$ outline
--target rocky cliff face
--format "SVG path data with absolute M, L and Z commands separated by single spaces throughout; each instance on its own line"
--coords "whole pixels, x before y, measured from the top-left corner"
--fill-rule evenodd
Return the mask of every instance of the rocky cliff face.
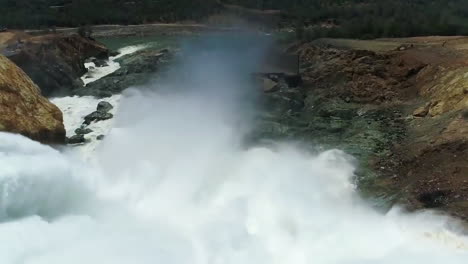
M 53 34 L 44 36 L 30 37 L 19 40 L 11 44 L 4 48 L 2 53 L 24 70 L 28 75 L 41 89 L 43 96 L 69 94 L 71 90 L 81 88 L 83 84 L 80 78 L 86 71 L 84 64 L 85 60 L 90 57 L 107 58 L 109 51 L 105 46 L 94 40 L 76 35 L 69 35 Z
M 65 139 L 65 131 L 63 123 L 61 111 L 54 105 L 42 96 L 38 87 L 21 69 L 4 56 L 0 55 L 0 131 L 18 133 L 44 143 L 64 143 Z
M 378 197 L 391 202 L 401 202 L 413 209 L 424 208 L 438 208 L 468 219 L 468 179 L 468 91 L 466 87 L 468 75 L 468 52 L 461 46 L 443 45 L 443 42 L 426 44 L 426 39 L 393 40 L 365 41 L 361 48 L 356 47 L 360 41 L 352 41 L 353 47 L 339 47 L 315 42 L 292 46 L 289 51 L 300 55 L 301 63 L 301 73 L 304 84 L 298 88 L 280 88 L 265 95 L 271 110 L 263 121 L 262 136 L 300 139 L 325 148 L 340 147 L 360 160 L 357 181 L 364 194 L 370 193 L 373 198 Z M 382 44 L 398 47 L 390 50 L 372 50 L 368 48 Z M 399 48 L 398 41 L 410 42 Z M 457 44 L 468 43 L 468 38 Z

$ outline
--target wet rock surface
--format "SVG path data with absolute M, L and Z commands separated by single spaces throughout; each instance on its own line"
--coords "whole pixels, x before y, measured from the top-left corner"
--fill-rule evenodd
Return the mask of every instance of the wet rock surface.
M 83 125 L 88 125 L 92 123 L 93 122 L 97 122 L 110 119 L 114 117 L 111 113 L 107 113 L 114 107 L 111 104 L 105 101 L 100 101 L 102 102 L 99 102 L 96 108 L 97 109 L 96 111 L 91 113 L 84 117 L 84 120 Z
M 83 124 L 88 125 L 92 123 L 93 122 L 97 122 L 110 119 L 114 116 L 110 113 L 98 111 L 96 111 L 92 113 L 86 116 L 85 116 Z
M 376 157 L 385 158 L 391 153 L 392 145 L 402 141 L 405 136 L 406 130 L 402 112 L 398 109 L 393 107 L 377 107 L 373 105 L 363 105 L 336 97 L 327 90 L 322 91 L 307 87 L 300 87 L 294 88 L 288 86 L 278 91 L 265 93 L 263 101 L 265 109 L 258 121 L 258 128 L 253 134 L 253 140 L 290 140 L 302 142 L 304 147 L 318 150 L 336 148 L 343 150 L 357 158 L 359 162 L 359 168 L 357 172 L 360 187 L 371 186 L 376 189 L 374 168 L 369 161 Z
M 322 149 L 337 148 L 342 149 L 356 157 L 359 165 L 356 174 L 356 182 L 363 195 L 374 200 L 380 206 L 398 202 L 407 205 L 409 209 L 434 208 L 444 210 L 459 217 L 468 218 L 468 179 L 468 123 L 463 114 L 468 108 L 468 95 L 463 89 L 464 76 L 468 76 L 468 68 L 464 67 L 467 54 L 436 48 L 422 48 L 416 47 L 399 51 L 380 52 L 320 46 L 309 43 L 291 47 L 288 51 L 300 54 L 302 85 L 296 88 L 288 86 L 272 89 L 274 83 L 263 84 L 265 110 L 259 118 L 259 127 L 253 134 L 253 138 L 288 139 L 301 141 L 304 145 Z M 278 84 L 282 82 L 274 78 L 268 78 Z
M 79 128 L 75 129 L 75 135 L 67 139 L 67 144 L 81 144 L 87 142 L 85 135 L 95 132 L 87 126 L 93 123 L 113 118 L 113 114 L 108 112 L 114 108 L 109 102 L 105 101 L 100 101 L 97 106 L 95 111 L 85 116 L 83 123 Z M 104 137 L 104 135 L 100 135 L 95 138 L 98 140 L 102 140 Z
M 85 127 L 83 128 L 79 127 L 81 128 L 77 128 L 75 131 L 76 134 L 79 135 L 85 135 L 93 132 L 93 130 Z
M 111 105 L 110 103 L 105 101 L 102 101 L 98 103 L 97 107 L 97 111 L 100 112 L 106 113 L 113 109 L 112 103 Z
M 83 134 L 78 134 L 76 135 L 75 135 L 71 137 L 67 138 L 66 142 L 68 143 L 66 144 L 82 144 L 86 142 L 86 140 Z
M 141 85 L 146 83 L 154 77 L 153 74 L 160 71 L 171 60 L 172 52 L 166 49 L 157 49 L 147 48 L 122 57 L 115 61 L 121 64 L 121 68 L 111 74 L 104 77 L 83 87 L 73 90 L 73 94 L 81 96 L 89 95 L 101 98 L 108 97 L 114 94 L 118 94 L 129 87 Z

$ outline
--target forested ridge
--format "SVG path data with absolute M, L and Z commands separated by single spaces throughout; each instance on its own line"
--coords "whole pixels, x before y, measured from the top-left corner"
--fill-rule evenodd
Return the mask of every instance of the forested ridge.
M 0 25 L 12 28 L 32 28 L 62 26 L 76 26 L 90 24 L 135 24 L 155 22 L 174 22 L 184 20 L 197 20 L 210 15 L 216 12 L 218 5 L 216 0 L 136 0 L 132 1 L 124 0 L 0 0 Z
M 401 37 L 421 35 L 468 35 L 468 1 L 464 0 L 222 0 L 226 4 L 231 4 L 263 10 L 275 9 L 283 11 L 281 26 L 288 26 L 303 27 L 305 38 L 330 37 L 367 38 L 388 37 Z M 218 0 L 136 0 L 132 1 L 124 0 L 0 0 L 0 26 L 11 28 L 33 28 L 63 26 L 76 26 L 88 24 L 134 24 L 158 22 L 166 23 L 184 21 L 201 21 L 210 15 L 222 13 L 223 7 Z
M 402 37 L 422 35 L 468 35 L 468 1 L 464 0 L 288 0 L 223 0 L 228 4 L 240 4 L 246 7 L 266 10 L 275 9 L 284 11 L 287 16 L 286 23 L 299 22 L 307 28 L 306 37 L 314 38 L 319 37 L 375 38 L 380 37 Z

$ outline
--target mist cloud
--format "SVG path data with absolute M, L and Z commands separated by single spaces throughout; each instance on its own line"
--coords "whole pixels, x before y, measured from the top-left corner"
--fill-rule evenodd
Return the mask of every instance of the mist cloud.
M 256 91 L 249 83 L 246 75 L 254 69 L 263 47 L 237 46 L 235 42 L 219 45 L 215 43 L 197 43 L 186 47 L 187 60 L 181 61 L 165 79 L 150 84 L 144 89 L 129 90 L 124 95 L 116 117 L 115 127 L 94 156 L 95 165 L 76 163 L 74 158 L 19 136 L 0 134 L 0 140 L 9 143 L 0 148 L 2 167 L 1 181 L 2 195 L 15 198 L 2 201 L 0 213 L 15 210 L 22 216 L 0 225 L 0 263 L 50 264 L 101 263 L 231 264 L 382 263 L 465 263 L 468 256 L 468 240 L 449 228 L 455 221 L 430 213 L 407 214 L 396 208 L 384 215 L 375 211 L 359 198 L 351 181 L 354 171 L 352 159 L 338 149 L 312 155 L 292 144 L 280 143 L 274 148 L 256 147 L 245 148 L 241 143 L 251 124 L 249 116 L 254 116 Z M 35 186 L 9 193 L 6 182 L 15 176 L 23 186 Z M 54 212 L 54 218 L 46 218 L 39 212 Z M 70 199 L 81 205 L 80 211 L 68 203 Z M 86 202 L 80 190 L 84 186 L 85 197 L 96 202 Z M 248 52 L 244 54 L 235 52 L 237 48 Z M 47 210 L 33 207 L 43 204 Z

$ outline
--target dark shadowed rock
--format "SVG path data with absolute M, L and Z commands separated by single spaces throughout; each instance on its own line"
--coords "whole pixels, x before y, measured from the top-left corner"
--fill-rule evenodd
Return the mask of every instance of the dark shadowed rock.
M 110 112 L 109 111 L 114 108 L 113 107 L 111 103 L 110 105 L 110 103 L 105 101 L 102 101 L 98 103 L 97 107 L 97 111 L 104 113 Z
M 92 113 L 86 116 L 85 116 L 83 124 L 89 125 L 90 124 L 93 122 L 98 122 L 103 120 L 107 120 L 113 118 L 113 115 L 110 113 L 106 113 L 98 111 L 96 111 Z
M 87 70 L 84 66 L 84 63 L 87 58 L 93 57 L 101 59 L 107 59 L 109 51 L 104 45 L 94 40 L 76 35 L 51 34 L 42 36 L 30 37 L 19 43 L 10 44 L 1 52 L 15 63 L 40 87 L 42 93 L 44 96 L 70 94 L 72 90 L 81 88 L 83 84 L 80 78 Z
M 109 54 L 109 56 L 114 57 L 119 55 L 121 53 L 117 51 L 111 51 Z
M 288 85 L 290 87 L 295 87 L 293 88 L 300 86 L 302 83 L 302 79 L 301 75 L 298 74 L 294 75 L 290 75 L 288 74 L 284 76 L 285 81 Z
M 86 142 L 85 137 L 84 139 L 84 135 L 80 134 L 76 135 L 75 135 L 71 137 L 66 139 L 67 144 L 81 144 Z
M 92 61 L 95 65 L 97 67 L 103 67 L 108 66 L 107 60 L 103 59 L 93 59 Z
M 83 135 L 88 134 L 93 132 L 93 130 L 89 128 L 77 128 L 75 131 L 76 134 L 79 135 Z

